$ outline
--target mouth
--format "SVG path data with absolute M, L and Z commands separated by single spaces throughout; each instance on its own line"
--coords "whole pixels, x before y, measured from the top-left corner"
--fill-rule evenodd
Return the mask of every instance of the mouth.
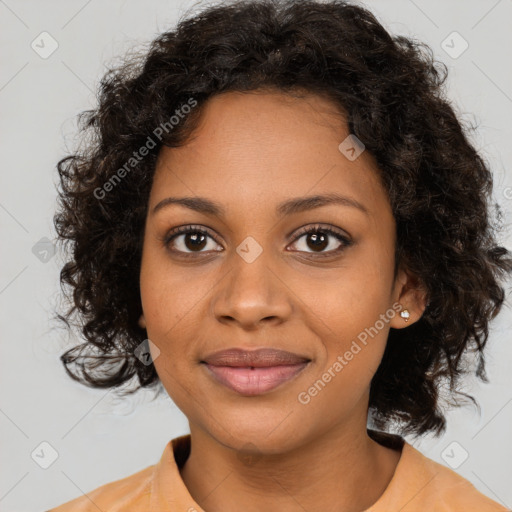
M 273 349 L 262 349 L 249 351 L 241 349 L 230 349 L 212 354 L 200 362 L 207 368 L 209 374 L 218 382 L 238 393 L 245 396 L 254 396 L 266 393 L 291 380 L 305 369 L 312 360 L 305 357 L 281 350 Z

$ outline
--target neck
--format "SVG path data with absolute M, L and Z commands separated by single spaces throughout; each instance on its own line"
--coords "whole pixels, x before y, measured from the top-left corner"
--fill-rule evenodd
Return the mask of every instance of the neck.
M 317 512 L 333 511 L 358 512 L 364 511 L 376 502 L 389 484 L 399 460 L 401 452 L 380 445 L 367 435 L 366 418 L 363 428 L 350 429 L 340 425 L 286 453 L 270 454 L 242 454 L 220 443 L 203 430 L 191 424 L 191 452 L 181 471 L 182 478 L 191 495 L 200 506 L 209 512 L 261 511 L 276 512 L 300 511 Z

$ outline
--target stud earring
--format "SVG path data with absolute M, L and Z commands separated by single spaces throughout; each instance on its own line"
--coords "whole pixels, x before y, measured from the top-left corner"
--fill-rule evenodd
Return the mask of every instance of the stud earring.
M 409 313 L 408 309 L 404 309 L 400 312 L 400 316 L 405 320 L 403 321 L 407 322 L 410 316 L 410 311 Z

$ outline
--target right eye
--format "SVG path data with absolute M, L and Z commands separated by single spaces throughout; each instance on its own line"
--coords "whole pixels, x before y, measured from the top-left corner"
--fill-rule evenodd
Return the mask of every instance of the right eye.
M 208 244 L 208 238 L 209 238 L 218 245 L 210 231 L 201 226 L 188 225 L 176 228 L 167 233 L 163 240 L 165 246 L 174 253 L 180 253 L 188 257 L 194 257 L 193 254 L 196 253 L 200 254 L 211 251 L 202 251 Z M 212 249 L 216 252 L 221 252 L 217 250 Z

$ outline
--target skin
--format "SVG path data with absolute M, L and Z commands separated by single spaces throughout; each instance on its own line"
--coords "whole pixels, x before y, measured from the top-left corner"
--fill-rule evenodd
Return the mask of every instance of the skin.
M 351 162 L 337 147 L 350 134 L 342 113 L 328 99 L 315 95 L 294 97 L 270 90 L 247 93 L 226 93 L 210 99 L 197 130 L 184 147 L 161 149 L 149 201 L 140 278 L 143 313 L 139 321 L 161 353 L 153 359 L 158 374 L 169 395 L 190 421 L 191 453 L 180 473 L 193 498 L 208 512 L 261 511 L 363 511 L 377 501 L 390 482 L 401 454 L 374 442 L 366 432 L 370 382 L 382 358 L 390 328 L 404 329 L 420 318 L 425 307 L 425 295 L 416 278 L 402 269 L 393 282 L 394 250 L 396 227 L 387 195 L 379 179 L 376 163 L 367 150 Z M 271 347 L 292 351 L 312 360 L 297 377 L 263 395 L 245 397 L 214 381 L 199 361 L 212 352 L 233 347 L 251 349 Z M 352 342 L 397 302 L 411 313 L 408 323 L 396 313 L 308 404 L 299 403 L 298 394 L 308 390 L 350 347 Z M 331 204 L 279 217 L 275 207 L 286 199 L 333 192 L 356 199 L 369 213 L 347 205 Z M 197 212 L 175 203 L 152 213 L 154 206 L 168 197 L 201 196 L 220 203 L 226 210 L 225 217 Z M 172 228 L 190 224 L 206 227 L 212 235 L 199 250 L 182 234 L 166 247 L 162 240 Z M 320 225 L 334 229 L 354 242 L 339 252 L 335 251 L 344 244 L 330 234 L 324 247 L 316 250 L 309 234 L 297 235 L 299 227 Z M 249 235 L 261 246 L 262 253 L 249 264 L 236 250 Z

